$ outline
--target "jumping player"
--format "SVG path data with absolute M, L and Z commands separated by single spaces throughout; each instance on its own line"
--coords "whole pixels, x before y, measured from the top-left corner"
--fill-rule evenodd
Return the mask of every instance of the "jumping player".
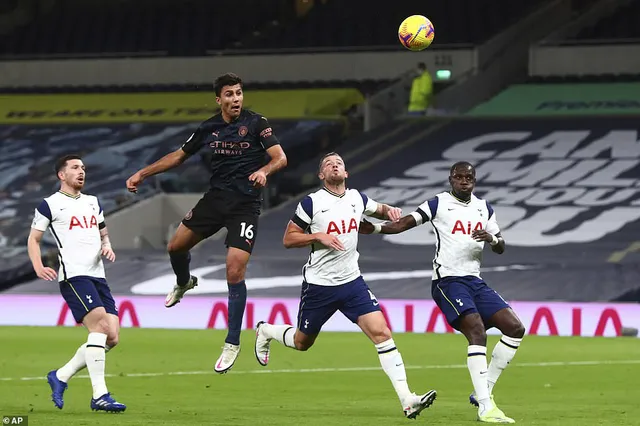
M 362 223 L 360 233 L 397 234 L 430 221 L 437 236 L 436 251 L 433 263 L 432 297 L 445 315 L 449 324 L 463 334 L 468 339 L 467 363 L 474 389 L 469 401 L 478 407 L 478 421 L 490 423 L 516 423 L 496 406 L 493 397 L 493 388 L 503 370 L 509 365 L 521 343 L 526 330 L 520 320 L 504 299 L 486 284 L 480 276 L 480 268 L 484 244 L 489 243 L 494 253 L 501 254 L 505 251 L 505 242 L 500 232 L 494 210 L 489 203 L 473 195 L 476 179 L 475 169 L 469 162 L 459 162 L 451 166 L 449 180 L 452 190 L 439 194 L 422 204 L 412 213 L 393 223 L 378 224 Z M 486 329 L 497 327 L 503 334 L 493 351 L 491 362 L 487 367 L 486 348 L 487 341 Z
M 221 112 L 202 123 L 182 147 L 139 171 L 127 180 L 126 185 L 130 192 L 135 192 L 144 179 L 179 166 L 190 156 L 205 148 L 212 153 L 210 189 L 185 217 L 168 244 L 168 251 L 177 282 L 166 298 L 164 305 L 168 308 L 178 304 L 186 292 L 197 285 L 197 277 L 189 275 L 190 250 L 197 244 L 225 227 L 228 231 L 225 244 L 228 248 L 226 262 L 226 274 L 228 285 L 228 321 L 229 329 L 222 352 L 213 369 L 218 373 L 225 373 L 233 367 L 240 350 L 240 334 L 247 296 L 245 280 L 245 271 L 258 235 L 258 220 L 261 209 L 261 188 L 266 185 L 268 177 L 287 165 L 287 159 L 267 119 L 259 114 L 243 108 L 243 82 L 237 75 L 229 73 L 219 76 L 214 83 L 216 102 L 221 106 Z M 265 165 L 267 154 L 271 160 Z
M 422 395 L 417 395 L 409 390 L 403 359 L 395 344 L 378 302 L 361 275 L 358 263 L 358 226 L 363 214 L 382 219 L 398 220 L 401 214 L 401 210 L 376 202 L 357 190 L 346 188 L 345 181 L 348 175 L 342 158 L 337 153 L 328 153 L 320 162 L 319 178 L 323 181 L 323 188 L 303 198 L 287 227 L 283 241 L 286 248 L 311 247 L 311 253 L 308 261 L 302 269 L 303 279 L 297 326 L 285 325 L 274 325 L 263 322 L 257 324 L 255 350 L 257 360 L 263 367 L 269 363 L 270 344 L 273 339 L 290 348 L 305 352 L 313 345 L 323 325 L 339 309 L 348 319 L 357 324 L 375 345 L 383 369 L 391 380 L 407 418 L 415 418 L 436 399 L 436 391 L 432 390 Z
M 107 389 L 105 378 L 105 353 L 119 342 L 119 320 L 115 303 L 106 280 L 102 256 L 113 262 L 116 257 L 111 247 L 102 209 L 97 198 L 81 192 L 85 182 L 85 166 L 78 155 L 66 155 L 56 162 L 55 171 L 60 181 L 60 190 L 42 201 L 36 209 L 28 241 L 28 253 L 34 269 L 39 278 L 49 281 L 58 279 L 60 291 L 76 321 L 83 324 L 89 332 L 87 342 L 80 346 L 71 360 L 61 368 L 48 372 L 47 379 L 52 391 L 52 400 L 57 408 L 62 409 L 64 404 L 63 394 L 67 388 L 69 379 L 86 367 L 92 384 L 93 394 L 90 404 L 91 409 L 112 412 L 125 412 L 126 406 L 114 400 Z M 58 272 L 42 264 L 40 244 L 44 233 L 48 228 L 58 245 L 60 266 Z

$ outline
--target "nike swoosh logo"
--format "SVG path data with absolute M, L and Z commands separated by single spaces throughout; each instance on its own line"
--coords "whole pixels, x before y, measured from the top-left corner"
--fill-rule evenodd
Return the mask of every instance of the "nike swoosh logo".
M 323 213 L 329 211 L 329 209 L 323 209 L 321 212 Z

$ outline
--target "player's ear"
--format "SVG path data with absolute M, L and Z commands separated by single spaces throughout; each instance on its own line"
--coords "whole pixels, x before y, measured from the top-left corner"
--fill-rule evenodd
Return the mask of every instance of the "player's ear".
M 221 98 L 218 96 L 216 96 L 216 103 L 219 105 L 221 105 Z
M 318 176 L 320 180 L 324 180 L 324 175 L 321 171 L 320 173 L 319 171 Z
M 348 172 L 345 170 L 345 178 L 348 178 L 349 176 Z

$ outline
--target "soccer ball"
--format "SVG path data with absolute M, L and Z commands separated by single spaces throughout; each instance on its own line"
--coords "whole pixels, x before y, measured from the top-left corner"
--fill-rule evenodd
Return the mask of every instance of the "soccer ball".
M 420 15 L 412 15 L 405 19 L 399 26 L 398 35 L 399 39 L 403 46 L 412 51 L 421 51 L 430 46 L 434 38 L 434 27 L 430 20 L 424 16 Z

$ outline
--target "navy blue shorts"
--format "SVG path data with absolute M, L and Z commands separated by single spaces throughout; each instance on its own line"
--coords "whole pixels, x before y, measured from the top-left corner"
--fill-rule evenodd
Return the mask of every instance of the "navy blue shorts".
M 509 307 L 508 303 L 494 290 L 489 287 L 482 279 L 474 276 L 464 276 L 462 277 L 446 277 L 432 282 L 432 297 L 445 316 L 448 322 L 453 328 L 457 329 L 457 321 L 461 316 L 473 313 L 479 313 L 485 324 L 494 314 L 502 309 Z
M 77 323 L 81 323 L 85 315 L 94 308 L 100 307 L 104 307 L 107 313 L 111 314 L 118 315 L 117 309 L 109 287 L 105 279 L 86 276 L 76 276 L 60 282 L 59 281 L 60 291 L 63 297 L 70 309 Z
M 322 327 L 336 311 L 340 311 L 351 321 L 355 324 L 360 316 L 373 312 L 381 310 L 377 300 L 365 282 L 362 276 L 350 282 L 336 286 L 325 286 L 310 284 L 303 281 L 300 303 L 298 313 L 298 320 L 297 329 L 308 335 L 314 335 L 319 333 Z

